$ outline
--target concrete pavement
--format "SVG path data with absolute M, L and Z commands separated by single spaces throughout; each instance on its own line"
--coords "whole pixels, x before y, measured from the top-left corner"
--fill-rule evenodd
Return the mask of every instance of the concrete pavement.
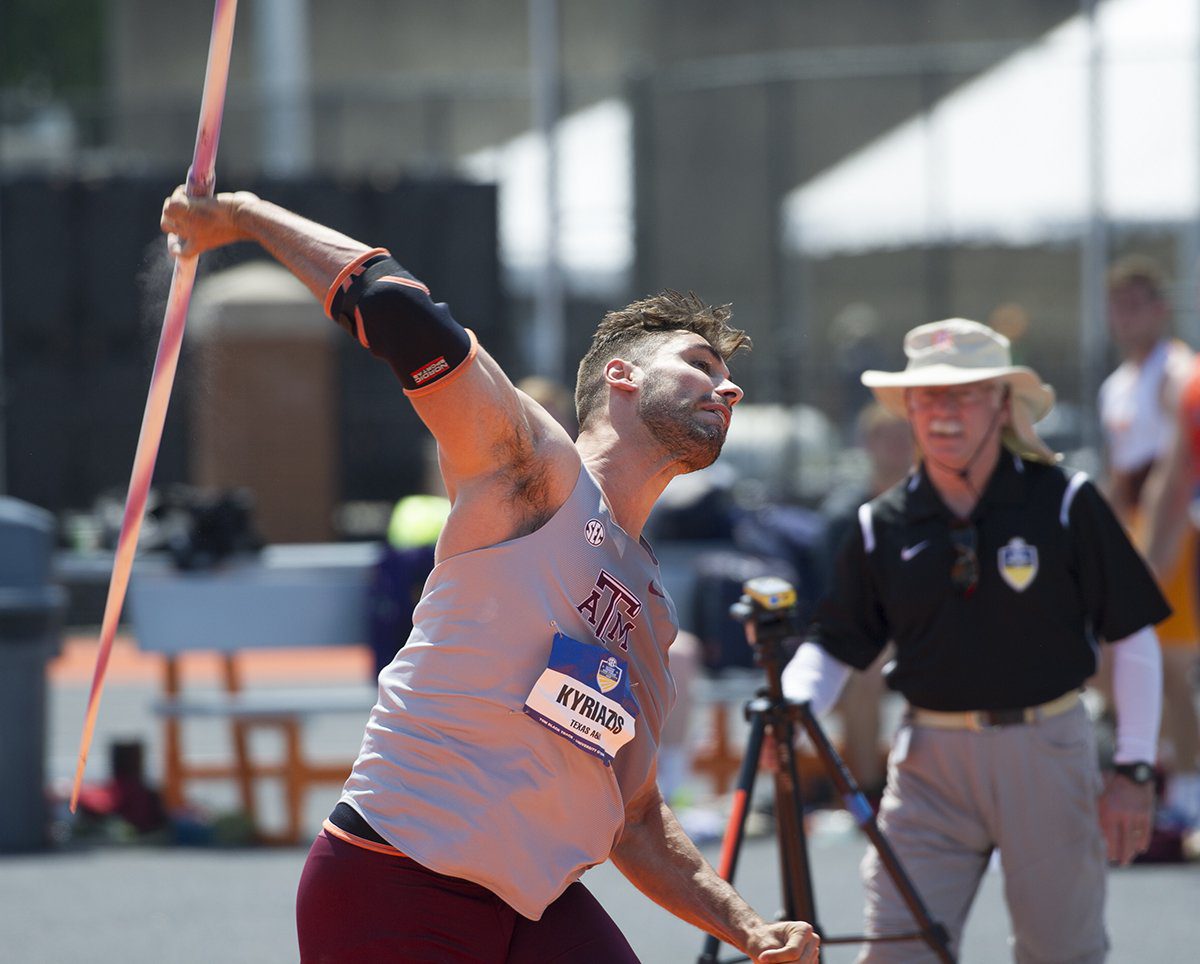
M 305 848 L 223 850 L 111 847 L 53 854 L 0 858 L 0 959 L 18 964 L 66 964 L 85 960 L 97 964 L 284 964 L 297 960 L 293 923 L 293 899 Z M 1111 874 L 1109 915 L 1114 964 L 1189 964 L 1197 959 L 1200 876 L 1194 864 L 1134 867 Z M 697 960 L 704 935 L 662 911 L 637 892 L 609 864 L 591 871 L 584 880 L 625 931 L 645 964 L 677 964 Z M 810 849 L 816 884 L 818 919 L 827 934 L 857 933 L 861 895 L 855 867 L 864 847 L 858 838 L 838 835 L 814 841 Z M 999 874 L 986 876 L 966 936 L 962 960 L 968 964 L 998 964 L 1012 960 L 1006 948 L 1007 923 Z M 772 915 L 779 902 L 775 851 L 770 839 L 748 841 L 738 887 L 761 912 Z M 826 964 L 845 964 L 854 958 L 852 949 L 838 947 L 825 953 Z M 722 960 L 737 956 L 726 948 Z
M 61 964 L 84 960 L 100 964 L 228 964 L 296 961 L 292 902 L 306 847 L 230 849 L 94 845 L 0 858 L 0 960 L 26 964 Z M 1184 964 L 1200 958 L 1200 864 L 1137 866 L 1110 874 L 1109 915 L 1114 964 Z M 142 656 L 126 641 L 118 648 L 101 711 L 88 779 L 99 782 L 107 776 L 107 746 L 114 740 L 141 739 L 146 745 L 150 781 L 157 782 L 160 753 L 158 729 L 148 710 L 157 686 L 158 658 Z M 628 935 L 645 964 L 675 964 L 697 960 L 703 935 L 650 903 L 607 864 L 590 872 L 585 880 Z M 817 820 L 810 843 L 819 920 L 826 934 L 857 933 L 862 899 L 856 868 L 866 842 L 842 820 Z M 87 640 L 73 642 L 52 668 L 47 749 L 50 779 L 61 789 L 71 777 L 91 667 Z M 973 964 L 1010 961 L 1006 943 L 1008 925 L 999 874 L 987 874 L 966 934 L 962 960 Z M 257 683 L 293 683 L 298 679 L 359 680 L 367 665 L 363 655 L 345 651 L 294 658 L 274 653 L 246 667 Z M 736 883 L 753 905 L 768 916 L 779 906 L 778 860 L 771 837 L 747 840 Z M 363 720 L 330 718 L 310 727 L 306 743 L 315 755 L 354 757 Z M 200 724 L 191 735 L 195 753 L 223 753 L 224 728 Z M 313 833 L 337 796 L 335 786 L 312 791 L 307 815 Z M 211 786 L 196 801 L 213 812 L 233 807 L 233 787 Z M 823 958 L 829 964 L 844 964 L 855 957 L 851 948 L 830 948 Z M 200 685 L 215 685 L 216 672 L 196 667 Z M 704 851 L 715 863 L 717 843 L 709 843 Z M 267 793 L 262 807 L 278 812 Z

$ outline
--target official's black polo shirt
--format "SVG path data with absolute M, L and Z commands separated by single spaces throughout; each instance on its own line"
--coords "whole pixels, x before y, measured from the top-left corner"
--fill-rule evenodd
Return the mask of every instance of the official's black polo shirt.
M 1004 453 L 969 521 L 975 528 L 980 582 L 969 597 L 952 587 L 950 575 L 956 553 L 949 534 L 953 518 L 922 469 L 868 504 L 839 552 L 830 593 L 817 607 L 812 635 L 832 655 L 855 668 L 866 669 L 889 639 L 898 649 L 887 683 L 916 706 L 945 711 L 1011 708 L 1041 704 L 1081 685 L 1096 670 L 1096 640 L 1116 641 L 1165 618 L 1171 612 L 1148 569 L 1103 498 L 1085 477 Z

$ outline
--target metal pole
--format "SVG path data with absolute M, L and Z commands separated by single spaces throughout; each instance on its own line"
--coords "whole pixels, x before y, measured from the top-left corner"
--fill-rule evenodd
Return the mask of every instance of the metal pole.
M 536 373 L 559 382 L 563 382 L 565 288 L 560 259 L 559 161 L 556 128 L 562 112 L 562 83 L 560 59 L 560 24 L 558 0 L 529 0 L 529 26 L 533 121 L 542 142 L 545 159 L 544 199 L 546 223 L 545 250 L 534 292 L 534 322 L 530 330 L 527 357 Z
M 1088 52 L 1086 64 L 1086 111 L 1087 195 L 1088 199 L 1087 226 L 1081 249 L 1079 343 L 1079 401 L 1082 411 L 1094 412 L 1106 345 L 1107 316 L 1104 280 L 1108 255 L 1108 236 L 1105 199 L 1103 64 L 1102 40 L 1097 14 L 1101 0 L 1080 0 L 1088 25 Z M 1095 450 L 1099 444 L 1099 424 L 1094 414 L 1083 420 L 1081 442 L 1085 448 Z
M 764 90 L 767 117 L 764 135 L 765 170 L 764 185 L 770 228 L 768 259 L 767 315 L 769 320 L 770 343 L 766 346 L 772 358 L 765 371 L 760 371 L 759 391 L 766 400 L 793 406 L 798 401 L 796 367 L 802 356 L 798 349 L 804 333 L 791 327 L 800 323 L 788 310 L 788 269 L 783 246 L 783 201 L 794 180 L 797 167 L 794 156 L 795 85 L 787 81 L 767 83 Z M 793 472 L 803 471 L 803 465 L 792 465 Z
M 307 0 L 260 0 L 254 5 L 255 21 L 256 58 L 263 114 L 261 128 L 262 163 L 265 173 L 278 176 L 294 176 L 310 171 L 313 160 L 312 116 L 310 107 L 308 5 Z
M 1192 209 L 1178 231 L 1175 297 L 1174 301 L 1176 333 L 1194 347 L 1200 340 L 1200 137 L 1196 137 L 1191 145 L 1193 168 L 1196 176 L 1192 182 L 1195 193 Z M 1192 53 L 1194 67 L 1191 102 L 1185 100 L 1194 115 L 1200 112 L 1200 35 L 1195 40 Z
M 630 106 L 632 122 L 633 206 L 634 247 L 630 289 L 626 292 L 627 296 L 651 290 L 658 276 L 657 228 L 655 219 L 656 185 L 656 143 L 654 67 L 650 65 L 633 73 L 627 86 L 627 100 Z
M 7 382 L 5 370 L 3 299 L 3 285 L 2 268 L 0 268 L 0 496 L 6 495 L 8 491 L 7 484 Z M 0 238 L 2 238 L 3 218 L 3 202 L 0 196 Z M 0 265 L 2 265 L 2 248 L 0 248 Z

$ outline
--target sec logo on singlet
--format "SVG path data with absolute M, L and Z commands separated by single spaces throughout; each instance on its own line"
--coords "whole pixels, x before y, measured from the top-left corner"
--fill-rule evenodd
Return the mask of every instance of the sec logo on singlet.
M 605 536 L 605 532 L 603 524 L 598 519 L 590 519 L 585 526 L 584 533 L 586 541 L 593 546 L 599 546 L 604 542 Z

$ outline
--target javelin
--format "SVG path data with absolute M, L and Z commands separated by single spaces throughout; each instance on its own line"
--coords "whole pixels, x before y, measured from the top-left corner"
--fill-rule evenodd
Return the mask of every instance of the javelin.
M 76 811 L 83 776 L 95 726 L 104 679 L 130 576 L 181 347 L 197 265 L 197 256 L 176 257 L 167 305 L 131 475 L 102 624 L 99 646 L 82 734 L 70 802 L 71 813 Z M 187 193 L 193 196 L 212 196 L 215 182 L 214 168 L 224 106 L 235 19 L 237 0 L 216 0 L 193 160 L 187 175 Z

